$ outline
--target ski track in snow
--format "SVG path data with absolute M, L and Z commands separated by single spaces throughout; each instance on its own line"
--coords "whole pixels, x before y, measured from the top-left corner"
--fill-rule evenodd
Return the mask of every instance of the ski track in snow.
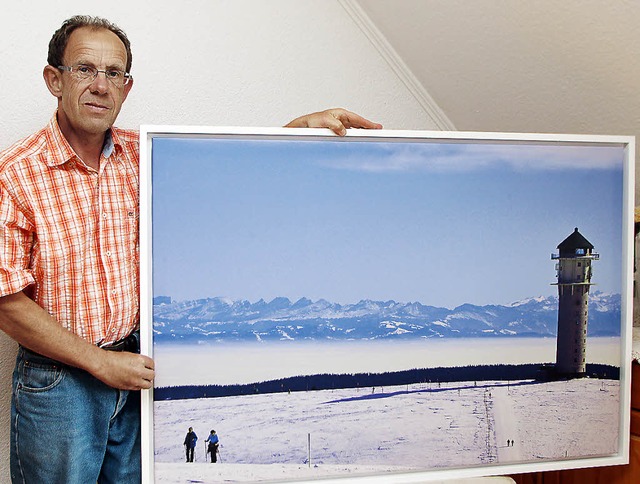
M 523 461 L 525 457 L 522 452 L 521 439 L 519 436 L 519 427 L 514 407 L 511 398 L 511 390 L 510 385 L 505 386 L 493 389 L 487 396 L 493 401 L 493 410 L 496 416 L 495 421 L 496 448 L 498 461 L 503 462 Z M 514 441 L 512 445 L 506 441 Z
M 578 379 L 558 382 L 508 382 L 428 383 L 401 386 L 300 392 L 189 400 L 159 401 L 154 403 L 156 483 L 283 480 L 419 470 L 429 470 L 607 455 L 617 452 L 619 411 L 619 381 Z M 221 463 L 206 464 L 205 441 L 210 429 L 215 429 L 220 438 Z M 195 464 L 186 464 L 182 442 L 189 426 L 199 435 Z M 311 438 L 311 467 L 308 461 L 308 434 Z M 515 441 L 513 446 L 506 446 L 507 439 Z

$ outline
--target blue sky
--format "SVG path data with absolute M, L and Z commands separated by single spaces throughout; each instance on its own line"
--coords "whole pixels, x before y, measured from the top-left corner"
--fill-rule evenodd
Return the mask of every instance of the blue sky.
M 549 257 L 576 226 L 602 256 L 594 265 L 595 291 L 620 292 L 621 267 L 622 153 L 621 147 L 517 144 L 351 141 L 325 137 L 321 142 L 289 138 L 282 140 L 265 140 L 156 138 L 153 143 L 153 295 L 168 295 L 177 300 L 220 296 L 253 301 L 283 296 L 295 300 L 301 297 L 351 303 L 363 299 L 409 301 L 438 306 L 453 307 L 466 302 L 477 304 L 503 304 L 534 296 L 555 294 L 555 262 Z

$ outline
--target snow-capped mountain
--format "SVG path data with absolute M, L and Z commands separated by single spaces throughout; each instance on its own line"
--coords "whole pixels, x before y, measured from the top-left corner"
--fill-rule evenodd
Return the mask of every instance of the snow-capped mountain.
M 233 300 L 226 298 L 213 298 L 176 302 L 171 302 L 169 297 L 156 298 L 154 308 L 154 332 L 156 342 L 210 340 L 305 340 L 340 339 L 349 340 L 391 338 L 509 336 L 556 336 L 558 297 L 532 297 L 512 304 L 482 306 L 464 304 L 453 309 L 423 305 L 417 302 L 376 301 L 364 300 L 354 304 L 338 304 L 322 299 L 315 301 L 305 298 L 293 302 L 287 298 L 279 297 L 268 302 L 262 299 L 253 303 L 246 300 Z M 589 336 L 616 336 L 620 335 L 621 295 L 596 292 L 589 295 Z

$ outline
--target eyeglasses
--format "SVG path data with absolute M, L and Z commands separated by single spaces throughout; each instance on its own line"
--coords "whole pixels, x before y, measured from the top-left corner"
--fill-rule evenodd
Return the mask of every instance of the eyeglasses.
M 92 82 L 100 72 L 104 73 L 106 78 L 116 86 L 118 87 L 122 87 L 128 83 L 132 78 L 131 74 L 117 69 L 109 69 L 101 70 L 89 65 L 80 64 L 73 66 L 57 66 L 58 69 L 70 72 L 77 80 L 84 81 L 88 80 Z

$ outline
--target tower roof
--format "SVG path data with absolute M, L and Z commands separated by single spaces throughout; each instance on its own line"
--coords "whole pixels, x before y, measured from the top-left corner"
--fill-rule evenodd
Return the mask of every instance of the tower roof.
M 560 243 L 557 247 L 561 252 L 569 251 L 573 251 L 576 249 L 593 249 L 594 247 L 583 235 L 579 233 L 577 226 L 573 233 L 567 237 L 564 241 Z

